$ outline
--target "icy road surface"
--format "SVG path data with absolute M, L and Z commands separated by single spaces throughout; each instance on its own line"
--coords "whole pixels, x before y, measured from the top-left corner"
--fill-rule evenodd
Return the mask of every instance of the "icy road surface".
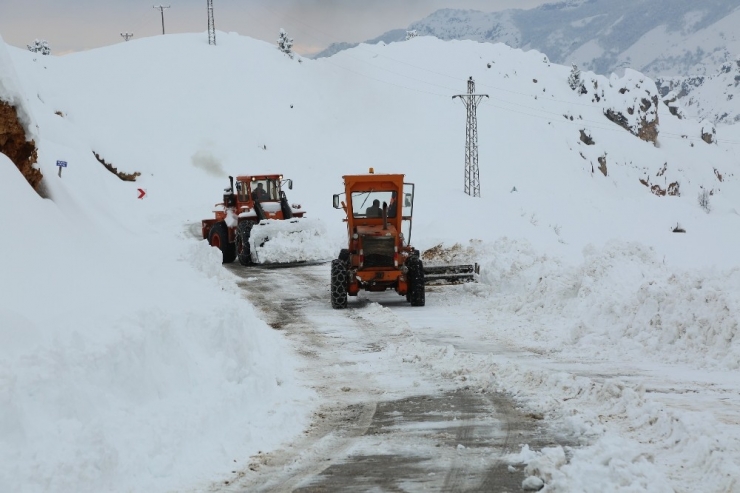
M 706 491 L 732 491 L 737 486 L 728 474 L 737 456 L 727 455 L 729 446 L 736 446 L 740 420 L 738 384 L 723 372 L 689 371 L 675 366 L 600 360 L 529 347 L 527 341 L 511 337 L 512 329 L 478 292 L 489 287 L 474 285 L 427 288 L 427 307 L 412 307 L 396 293 L 362 293 L 350 301 L 348 310 L 332 310 L 329 301 L 328 264 L 285 269 L 246 268 L 233 264 L 226 267 L 239 277 L 238 286 L 271 326 L 290 339 L 301 362 L 303 382 L 322 396 L 311 426 L 300 438 L 278 450 L 253 456 L 249 467 L 212 487 L 212 491 L 522 491 L 523 481 L 532 482 L 537 475 L 551 491 L 619 490 L 625 488 L 635 491 L 689 491 L 704 484 Z M 720 428 L 725 449 L 711 451 L 713 437 L 705 436 L 707 449 L 688 436 L 709 413 Z M 673 427 L 662 425 L 652 437 L 635 424 L 654 419 L 654 415 L 670 415 Z M 707 483 L 705 474 L 712 474 L 715 481 Z
M 434 364 L 401 355 L 400 347 L 419 343 L 407 322 L 413 318 L 432 324 L 441 310 L 410 307 L 404 298 L 392 292 L 351 298 L 348 310 L 333 310 L 329 303 L 328 264 L 295 268 L 245 268 L 235 265 L 227 267 L 242 279 L 238 282 L 246 297 L 260 309 L 269 324 L 292 340 L 303 361 L 302 371 L 306 384 L 314 388 L 324 399 L 304 437 L 280 450 L 256 456 L 247 470 L 241 471 L 236 479 L 215 489 L 223 491 L 360 491 L 374 489 L 381 491 L 517 491 L 525 478 L 522 466 L 510 469 L 503 457 L 519 452 L 525 442 L 536 448 L 570 443 L 546 427 L 541 416 L 522 411 L 508 395 L 459 383 L 454 377 L 439 377 Z M 444 346 L 435 350 L 453 351 Z

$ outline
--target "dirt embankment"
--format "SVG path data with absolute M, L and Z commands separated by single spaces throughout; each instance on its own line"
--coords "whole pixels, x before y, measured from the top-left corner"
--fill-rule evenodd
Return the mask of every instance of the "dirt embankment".
M 26 141 L 25 131 L 18 119 L 16 108 L 0 100 L 0 152 L 9 157 L 15 164 L 32 187 L 37 191 L 43 177 L 42 173 L 32 166 L 37 162 L 37 150 L 34 140 Z

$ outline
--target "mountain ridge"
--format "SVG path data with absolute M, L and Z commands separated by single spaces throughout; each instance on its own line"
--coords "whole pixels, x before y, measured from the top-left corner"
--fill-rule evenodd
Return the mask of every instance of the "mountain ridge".
M 535 49 L 544 53 L 555 63 L 564 64 L 576 63 L 581 68 L 605 75 L 629 67 L 651 76 L 681 76 L 710 74 L 722 64 L 734 60 L 733 52 L 740 52 L 740 34 L 735 26 L 740 25 L 740 7 L 735 0 L 708 0 L 699 4 L 686 0 L 657 0 L 649 3 L 639 0 L 612 2 L 605 0 L 573 0 L 546 4 L 529 10 L 515 9 L 487 13 L 475 10 L 441 9 L 408 26 L 407 30 L 416 30 L 420 36 L 434 36 L 443 40 L 466 39 L 482 42 L 503 42 L 514 48 Z M 381 40 L 386 43 L 405 40 L 405 29 L 395 29 L 366 42 L 371 45 Z M 332 55 L 358 43 L 335 43 L 313 57 L 320 58 Z

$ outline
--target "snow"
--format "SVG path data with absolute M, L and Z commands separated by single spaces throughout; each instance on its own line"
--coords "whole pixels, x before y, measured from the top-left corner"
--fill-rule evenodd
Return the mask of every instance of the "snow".
M 249 240 L 253 262 L 269 264 L 274 263 L 308 262 L 327 261 L 335 257 L 340 247 L 338 242 L 327 236 L 326 227 L 320 220 L 305 218 L 295 218 L 288 220 L 263 220 L 252 228 Z
M 580 440 L 582 447 L 528 449 L 507 459 L 548 491 L 670 491 L 683 488 L 726 492 L 738 487 L 740 446 L 737 373 L 740 368 L 740 252 L 738 129 L 717 125 L 715 145 L 701 141 L 701 122 L 675 119 L 660 105 L 658 145 L 641 140 L 602 116 L 607 108 L 623 112 L 633 129 L 657 110 L 639 113 L 640 101 L 658 93 L 653 81 L 632 70 L 610 78 L 582 72 L 588 94 L 580 95 L 567 86 L 570 67 L 549 64 L 540 53 L 471 42 L 446 42 L 424 37 L 385 46 L 361 46 L 318 61 L 286 58 L 273 45 L 222 32 L 214 48 L 203 33 L 146 38 L 63 57 L 41 57 L 0 44 L 0 99 L 19 105 L 38 146 L 46 199 L 31 191 L 10 161 L 0 154 L 0 301 L 0 491 L 138 491 L 201 490 L 236 467 L 245 468 L 250 455 L 275 448 L 303 432 L 319 399 L 301 380 L 291 343 L 267 325 L 240 293 L 234 276 L 220 265 L 221 255 L 200 238 L 200 220 L 210 217 L 230 174 L 281 173 L 295 181 L 288 200 L 300 202 L 311 215 L 297 222 L 308 235 L 289 232 L 294 223 L 267 220 L 270 239 L 260 249 L 260 261 L 285 260 L 289 255 L 335 257 L 347 231 L 340 212 L 330 206 L 331 195 L 344 191 L 341 176 L 373 168 L 379 173 L 402 173 L 416 185 L 412 244 L 422 250 L 441 244 L 449 260 L 477 261 L 481 266 L 480 283 L 429 293 L 426 307 L 405 318 L 374 302 L 351 315 L 402 328 L 384 355 L 440 378 L 504 391 Z M 482 198 L 473 199 L 462 192 L 465 109 L 449 96 L 463 92 L 469 75 L 490 98 L 478 110 Z M 123 172 L 142 172 L 136 182 L 122 182 L 96 161 L 93 151 Z M 679 182 L 681 196 L 655 196 L 640 180 L 663 189 Z M 388 387 L 420 385 L 411 377 L 385 376 Z M 696 202 L 701 189 L 713 190 L 709 215 Z M 69 161 L 61 178 L 56 175 L 56 159 Z M 690 396 L 677 399 L 670 389 L 687 387 Z M 580 129 L 589 133 L 595 145 L 580 142 Z M 599 172 L 599 158 L 606 158 L 607 174 Z M 678 223 L 687 233 L 671 233 Z

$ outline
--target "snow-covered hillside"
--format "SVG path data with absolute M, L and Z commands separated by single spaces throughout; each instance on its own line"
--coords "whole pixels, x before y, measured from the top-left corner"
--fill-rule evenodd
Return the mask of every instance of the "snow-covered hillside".
M 331 195 L 342 191 L 342 175 L 374 169 L 378 173 L 403 173 L 417 186 L 412 243 L 423 250 L 440 244 L 482 264 L 481 281 L 509 298 L 485 298 L 486 308 L 537 320 L 561 316 L 554 352 L 571 343 L 605 359 L 611 354 L 737 372 L 740 367 L 737 277 L 740 260 L 740 131 L 677 118 L 667 110 L 652 79 L 632 70 L 611 78 L 584 71 L 575 90 L 567 83 L 572 68 L 551 63 L 544 54 L 493 44 L 419 37 L 403 43 L 363 45 L 320 60 L 290 59 L 269 44 L 219 31 L 219 46 L 208 46 L 206 34 L 166 35 L 60 57 L 40 56 L 0 44 L 0 99 L 21 107 L 28 137 L 36 139 L 45 199 L 31 190 L 6 156 L 0 156 L 0 303 L 0 491 L 159 491 L 197 489 L 303 430 L 315 399 L 301 384 L 285 339 L 268 327 L 234 288 L 234 278 L 220 267 L 220 255 L 193 234 L 228 184 L 227 176 L 251 172 L 280 172 L 295 182 L 289 196 L 327 227 L 326 241 L 338 246 L 346 234 L 341 212 L 331 208 Z M 479 92 L 491 95 L 478 109 L 481 199 L 462 193 L 466 110 L 450 96 L 464 92 L 471 75 Z M 136 182 L 125 182 L 106 170 L 93 153 L 125 173 L 140 172 Z M 605 476 L 596 489 L 618 489 Z M 643 311 L 630 323 L 623 323 L 635 306 Z M 730 472 L 729 463 L 717 460 L 715 471 Z M 706 190 L 709 202 L 702 209 L 697 198 Z M 655 466 L 670 478 L 672 464 Z M 69 162 L 59 177 L 56 160 Z M 585 402 L 593 410 L 605 396 Z M 520 335 L 544 341 L 523 328 Z M 523 385 L 516 378 L 501 387 Z
M 740 51 L 740 10 L 734 0 L 715 0 L 700 3 L 663 0 L 648 3 L 638 0 L 611 2 L 604 0 L 571 0 L 562 2 L 550 3 L 528 10 L 508 10 L 490 13 L 470 10 L 441 9 L 403 30 L 395 29 L 365 43 L 369 44 L 405 41 L 407 30 L 446 40 L 473 40 L 481 42 L 501 42 L 515 48 L 534 49 L 544 53 L 555 63 L 577 65 L 581 68 L 605 75 L 630 68 L 660 79 L 666 87 L 682 86 L 682 90 L 677 92 L 678 101 L 688 108 L 692 116 L 724 123 L 736 123 L 733 98 L 740 98 L 740 92 L 733 80 L 726 84 L 725 68 L 732 64 Z M 357 43 L 335 43 L 315 56 L 319 58 L 331 56 L 342 50 L 354 47 Z M 692 90 L 701 85 L 701 91 Z M 693 96 L 687 98 L 690 89 Z
M 695 119 L 706 119 L 715 123 L 724 124 L 732 124 L 740 122 L 740 55 L 734 61 L 724 63 L 716 73 L 706 76 L 658 78 L 657 82 L 663 99 L 670 105 L 683 108 L 683 114 Z M 678 101 L 677 106 L 671 103 Z

